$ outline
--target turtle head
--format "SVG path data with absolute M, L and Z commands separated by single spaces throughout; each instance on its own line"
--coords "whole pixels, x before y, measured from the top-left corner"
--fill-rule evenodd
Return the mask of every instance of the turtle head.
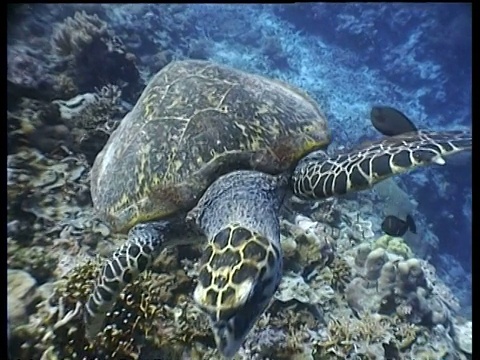
M 199 307 L 209 316 L 218 349 L 225 357 L 230 358 L 234 356 L 258 318 L 266 309 L 281 280 L 282 257 L 278 245 L 257 233 L 235 224 L 231 224 L 217 233 L 210 241 L 201 260 L 198 284 L 194 293 L 194 298 Z

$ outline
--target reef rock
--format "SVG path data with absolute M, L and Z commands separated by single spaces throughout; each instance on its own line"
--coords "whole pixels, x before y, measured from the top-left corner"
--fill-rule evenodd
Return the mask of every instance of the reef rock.
M 8 269 L 7 272 L 7 312 L 9 321 L 13 328 L 19 325 L 27 323 L 28 319 L 28 307 L 34 303 L 37 297 L 37 282 L 30 274 L 24 271 Z
M 472 321 L 468 321 L 462 324 L 455 324 L 454 327 L 455 333 L 454 340 L 457 346 L 464 352 L 471 355 L 472 353 Z

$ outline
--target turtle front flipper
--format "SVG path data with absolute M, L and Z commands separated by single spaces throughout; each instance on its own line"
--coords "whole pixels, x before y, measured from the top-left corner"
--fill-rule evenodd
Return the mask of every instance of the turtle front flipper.
M 197 207 L 192 210 L 191 217 L 204 232 L 208 239 L 208 243 L 200 262 L 198 281 L 194 294 L 194 300 L 202 311 L 209 317 L 218 349 L 225 357 L 230 358 L 234 356 L 258 318 L 266 309 L 281 280 L 282 260 L 278 212 L 285 193 L 285 186 L 287 182 L 280 178 L 253 171 L 237 171 L 221 177 L 210 186 L 201 199 Z
M 305 199 L 320 199 L 366 189 L 389 177 L 404 173 L 415 168 L 432 164 L 444 165 L 444 157 L 463 151 L 471 150 L 472 142 L 472 133 L 458 131 L 444 132 L 434 132 L 420 131 L 395 136 L 380 140 L 349 152 L 331 157 L 320 151 L 314 152 L 301 160 L 294 171 L 292 178 L 292 184 L 295 195 Z
M 84 316 L 87 338 L 93 338 L 102 328 L 104 321 L 107 312 L 111 310 L 116 300 L 121 292 L 127 284 L 132 282 L 139 274 L 147 269 L 153 261 L 167 245 L 167 240 L 172 229 L 172 224 L 167 221 L 158 221 L 156 222 L 147 223 L 137 225 L 130 230 L 128 234 L 128 239 L 124 245 L 120 247 L 106 263 L 85 306 Z

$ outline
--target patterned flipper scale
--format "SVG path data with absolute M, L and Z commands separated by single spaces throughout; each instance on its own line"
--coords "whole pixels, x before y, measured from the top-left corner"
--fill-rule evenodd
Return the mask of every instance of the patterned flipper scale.
M 119 295 L 126 285 L 135 280 L 141 272 L 145 271 L 159 254 L 164 247 L 165 232 L 168 226 L 168 222 L 155 222 L 153 223 L 141 224 L 136 226 L 129 231 L 128 238 L 125 244 L 118 249 L 103 267 L 102 272 L 97 281 L 92 294 L 85 305 L 84 317 L 86 328 L 86 336 L 91 339 L 102 329 L 107 311 L 111 310 Z
M 386 138 L 363 146 L 347 153 L 330 157 L 321 152 L 311 154 L 298 164 L 292 177 L 292 184 L 295 194 L 299 197 L 306 199 L 321 199 L 366 189 L 389 177 L 407 172 L 416 168 L 433 164 L 443 165 L 445 162 L 444 157 L 463 151 L 471 150 L 472 142 L 472 133 L 459 131 L 439 132 L 419 131 Z

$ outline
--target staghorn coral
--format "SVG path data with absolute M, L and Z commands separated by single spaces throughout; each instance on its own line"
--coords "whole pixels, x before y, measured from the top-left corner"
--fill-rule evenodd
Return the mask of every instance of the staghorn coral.
M 402 322 L 399 318 L 394 316 L 392 319 L 393 325 L 392 333 L 395 338 L 395 346 L 398 351 L 401 352 L 405 351 L 411 347 L 416 341 L 419 334 L 422 330 L 418 325 L 412 324 Z
M 314 359 L 321 359 L 325 358 L 334 359 L 343 359 L 355 355 L 373 356 L 373 358 L 380 358 L 384 356 L 384 350 L 382 346 L 377 347 L 376 345 L 388 344 L 391 340 L 390 328 L 390 320 L 380 315 L 366 313 L 361 315 L 360 319 L 349 319 L 343 318 L 330 320 L 321 340 L 317 341 L 314 348 L 315 350 Z
M 312 334 L 310 329 L 316 329 L 321 327 L 320 321 L 314 312 L 305 304 L 297 304 L 285 306 L 282 302 L 274 301 L 267 312 L 262 316 L 252 330 L 239 353 L 243 359 L 277 359 L 281 360 L 294 359 L 310 359 L 312 354 L 311 340 Z
M 370 359 L 378 359 L 383 358 L 394 359 L 398 359 L 402 358 L 400 354 L 408 354 L 413 345 L 417 340 L 420 334 L 425 332 L 422 328 L 416 325 L 404 323 L 396 317 L 390 317 L 373 313 L 360 313 L 358 318 L 344 318 L 332 319 L 320 336 L 314 343 L 314 359 L 340 359 L 358 356 Z
M 96 38 L 107 35 L 107 23 L 100 19 L 96 14 L 90 15 L 83 11 L 80 12 L 76 11 L 73 17 L 68 17 L 60 24 L 55 28 L 52 40 L 52 46 L 54 50 L 58 55 L 63 56 L 77 55 L 89 44 Z
M 331 270 L 330 286 L 335 290 L 343 293 L 347 284 L 351 281 L 352 277 L 352 272 L 348 262 L 341 258 L 335 258 L 329 266 Z

